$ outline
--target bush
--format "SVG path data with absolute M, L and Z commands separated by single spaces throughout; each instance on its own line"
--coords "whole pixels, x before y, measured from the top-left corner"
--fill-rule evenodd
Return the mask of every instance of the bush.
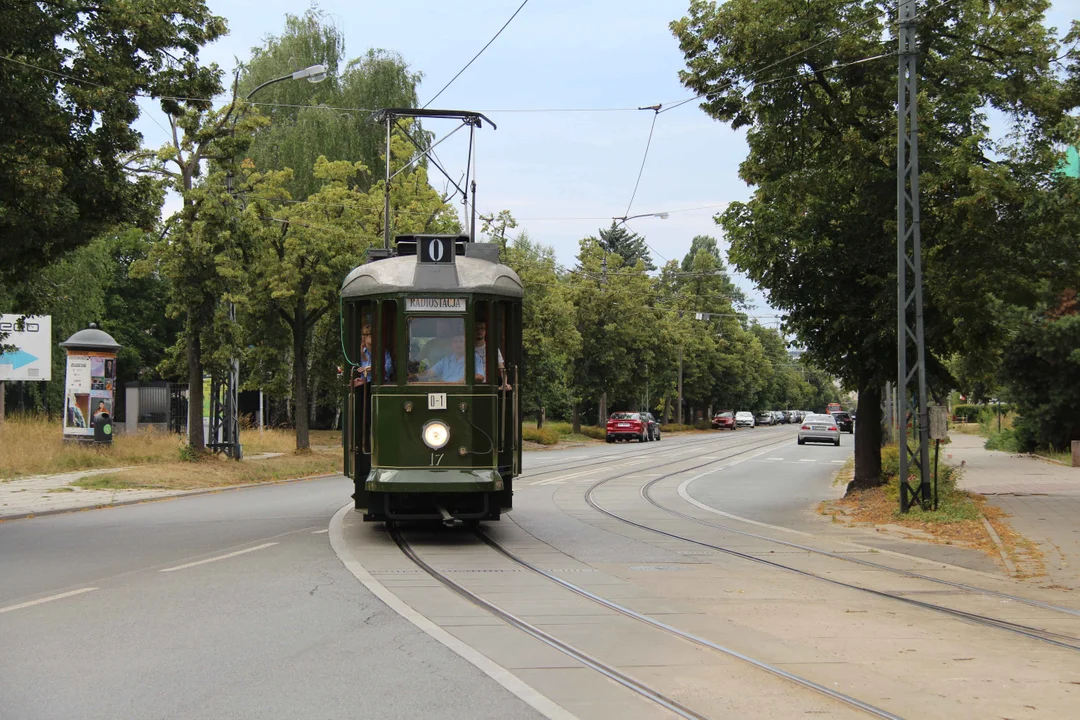
M 952 414 L 959 422 L 978 422 L 982 406 L 967 404 L 958 404 L 953 407 Z
M 560 435 L 568 435 L 572 433 L 572 425 L 570 422 L 560 421 L 555 421 L 547 420 L 544 425 L 545 430 L 549 429 L 554 431 Z
M 661 424 L 661 432 L 682 432 L 696 429 L 694 425 L 680 424 L 673 423 L 669 424 Z M 711 426 L 704 429 L 709 429 Z
M 606 439 L 606 429 L 601 427 L 589 426 L 582 426 L 581 433 L 586 436 L 593 439 L 603 440 Z
M 525 427 L 522 430 L 522 436 L 524 440 L 534 442 L 545 445 L 552 445 L 557 444 L 560 438 L 560 434 L 555 430 L 546 427 L 541 429 Z
M 702 420 L 694 423 L 692 427 L 696 430 L 707 430 L 711 429 L 711 422 Z

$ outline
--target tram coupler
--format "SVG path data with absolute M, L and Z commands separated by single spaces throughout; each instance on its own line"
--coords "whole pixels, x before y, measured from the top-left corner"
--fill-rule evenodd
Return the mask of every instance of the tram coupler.
M 464 523 L 460 519 L 453 517 L 446 508 L 440 505 L 436 505 L 436 507 L 442 516 L 443 524 L 447 527 L 453 527 L 462 525 Z

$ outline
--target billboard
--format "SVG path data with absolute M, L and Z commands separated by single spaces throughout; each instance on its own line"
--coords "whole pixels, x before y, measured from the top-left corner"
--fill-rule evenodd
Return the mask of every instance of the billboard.
M 4 346 L 15 346 L 15 350 L 0 355 L 0 381 L 51 381 L 51 316 L 25 316 L 17 314 L 5 314 L 0 317 L 0 336 L 7 334 L 0 342 Z

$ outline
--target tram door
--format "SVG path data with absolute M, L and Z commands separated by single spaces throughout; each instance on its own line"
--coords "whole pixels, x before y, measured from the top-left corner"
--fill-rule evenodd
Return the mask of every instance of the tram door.
M 503 508 L 512 507 L 512 478 L 520 472 L 520 368 L 521 364 L 520 349 L 520 304 L 504 302 L 493 302 L 494 328 L 493 338 L 505 363 L 505 382 L 511 389 L 498 391 L 499 442 L 498 461 L 498 470 L 505 482 L 505 494 L 500 503 Z
M 349 303 L 346 312 L 344 345 L 346 350 L 348 393 L 343 433 L 345 452 L 345 472 L 354 479 L 356 508 L 367 508 L 367 494 L 362 488 L 371 469 L 371 450 L 372 410 L 371 393 L 374 379 L 374 336 L 376 328 L 372 302 Z

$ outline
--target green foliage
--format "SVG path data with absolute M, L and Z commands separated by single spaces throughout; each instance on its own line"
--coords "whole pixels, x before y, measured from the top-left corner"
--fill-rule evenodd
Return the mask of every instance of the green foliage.
M 672 432 L 683 432 L 690 431 L 695 429 L 695 425 L 671 423 L 669 424 L 661 424 L 661 433 Z M 711 429 L 711 423 L 708 428 Z
M 952 415 L 962 422 L 978 422 L 980 416 L 980 412 L 984 409 L 983 406 L 968 404 L 957 404 L 952 409 Z
M 657 267 L 652 263 L 650 251 L 643 237 L 627 229 L 625 225 L 613 221 L 611 226 L 605 230 L 600 230 L 597 244 L 605 251 L 619 256 L 624 266 L 634 267 L 640 260 L 647 271 L 655 271 Z
M 786 313 L 785 327 L 805 344 L 809 359 L 860 392 L 878 386 L 895 374 L 896 174 L 896 64 L 887 60 L 858 62 L 881 54 L 884 35 L 895 48 L 895 4 L 852 3 L 847 0 L 820 0 L 793 14 L 787 0 L 730 0 L 722 4 L 693 0 L 687 16 L 671 24 L 688 64 L 680 76 L 686 87 L 705 96 L 702 109 L 716 119 L 746 131 L 750 152 L 739 173 L 755 193 L 748 203 L 733 203 L 721 218 L 733 263 L 767 291 L 772 305 Z M 933 386 L 943 389 L 953 384 L 941 358 L 982 352 L 1004 342 L 1011 328 L 1001 315 L 986 312 L 997 297 L 1011 304 L 1031 302 L 1043 277 L 1060 277 L 1080 251 L 1075 235 L 1061 230 L 1075 225 L 1077 208 L 1067 183 L 1053 179 L 1065 131 L 1076 128 L 1064 113 L 1076 105 L 1076 92 L 1064 80 L 1077 72 L 1073 59 L 1067 73 L 1055 72 L 1054 59 L 1064 52 L 1042 21 L 1047 2 L 1011 3 L 1008 13 L 978 0 L 964 0 L 925 9 L 922 25 L 951 31 L 919 33 L 921 179 L 927 361 Z M 1004 142 L 991 140 L 986 108 L 1000 110 L 1013 125 Z M 878 474 L 868 452 L 857 453 L 856 478 Z M 878 423 L 878 407 L 866 407 L 864 422 Z M 797 62 L 784 59 L 796 49 L 807 49 Z
M 537 411 L 542 407 L 552 416 L 567 417 L 572 400 L 571 387 L 572 362 L 580 350 L 582 339 L 575 325 L 575 310 L 567 285 L 560 281 L 553 249 L 532 241 L 526 233 L 521 233 L 505 248 L 503 262 L 513 269 L 521 278 L 527 290 L 523 302 L 523 339 L 524 363 L 527 373 L 519 380 L 523 407 L 527 412 Z M 507 215 L 503 220 L 503 232 L 514 220 Z
M 359 188 L 369 189 L 375 179 L 384 177 L 385 130 L 370 121 L 368 112 L 326 109 L 331 108 L 417 107 L 416 86 L 422 75 L 410 71 L 401 56 L 382 50 L 370 50 L 364 55 L 350 61 L 344 60 L 345 39 L 341 31 L 316 7 L 299 16 L 287 15 L 282 35 L 267 38 L 244 67 L 240 79 L 240 96 L 245 96 L 261 84 L 315 64 L 327 66 L 327 78 L 319 83 L 285 81 L 265 87 L 254 100 L 272 123 L 258 132 L 247 155 L 261 171 L 294 169 L 285 186 L 293 200 L 307 199 L 323 187 L 323 180 L 312 171 L 320 155 L 330 161 L 359 162 L 372 170 L 355 178 Z
M 133 180 L 124 173 L 125 157 L 139 148 L 140 136 L 131 126 L 140 113 L 135 94 L 208 99 L 217 92 L 219 71 L 214 67 L 200 67 L 197 62 L 199 48 L 225 34 L 225 20 L 212 14 L 202 0 L 176 0 L 164 13 L 157 0 L 104 0 L 88 3 L 13 0 L 0 4 L 0 98 L 0 155 L 4 160 L 0 165 L 0 286 L 16 285 L 30 272 L 83 245 L 116 223 L 131 222 L 151 226 L 161 197 L 150 179 Z M 162 105 L 176 110 L 178 101 L 168 99 Z M 20 302 L 23 312 L 38 309 Z
M 1080 313 L 1056 318 L 1048 316 L 1024 326 L 1005 350 L 1001 377 L 1017 410 L 1023 417 L 1023 423 L 1033 438 L 1032 447 L 1036 444 L 1064 450 L 1072 439 L 1080 439 Z
M 560 433 L 553 429 L 545 427 L 540 429 L 527 427 L 522 427 L 522 436 L 524 440 L 534 442 L 545 445 L 553 445 L 557 444 L 560 438 Z

